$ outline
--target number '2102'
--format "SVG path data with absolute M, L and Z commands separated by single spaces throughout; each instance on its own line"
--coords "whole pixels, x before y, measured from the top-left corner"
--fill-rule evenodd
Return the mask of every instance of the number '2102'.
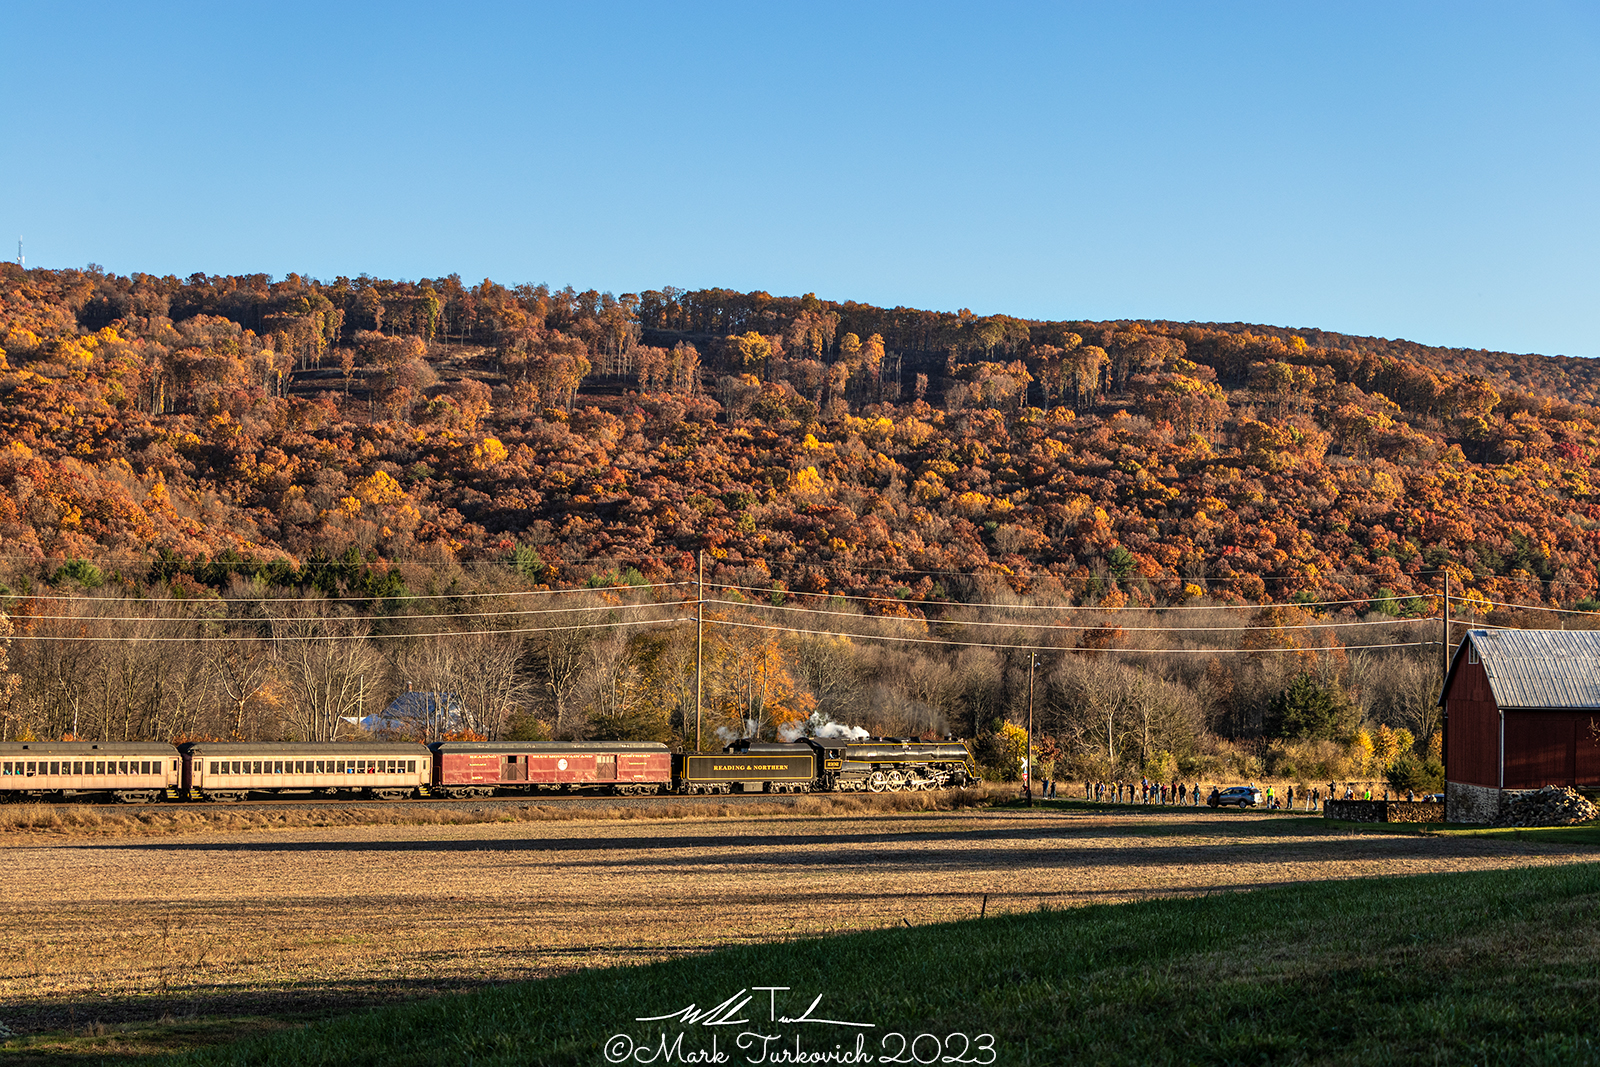
M 884 1034 L 879 1044 L 887 1053 L 878 1061 L 884 1063 L 915 1064 L 963 1064 L 986 1065 L 996 1063 L 995 1037 L 990 1034 L 982 1034 L 970 1039 L 966 1034 L 957 1032 L 941 1037 L 927 1033 L 919 1034 L 910 1039 L 896 1031 Z

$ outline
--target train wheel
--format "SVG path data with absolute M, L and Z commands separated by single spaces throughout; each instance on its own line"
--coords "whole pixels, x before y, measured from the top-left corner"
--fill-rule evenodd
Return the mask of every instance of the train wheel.
M 868 781 L 867 786 L 870 791 L 876 793 L 883 793 L 888 786 L 888 779 L 883 771 L 877 770 L 872 773 Z

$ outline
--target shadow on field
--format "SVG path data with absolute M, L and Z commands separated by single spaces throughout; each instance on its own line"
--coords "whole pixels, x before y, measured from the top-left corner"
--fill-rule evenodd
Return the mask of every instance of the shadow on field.
M 844 833 L 786 833 L 780 824 L 769 832 L 695 835 L 602 833 L 560 838 L 534 836 L 496 839 L 279 841 L 259 839 L 209 843 L 177 840 L 136 840 L 88 844 L 77 847 L 174 854 L 197 853 L 269 854 L 326 853 L 371 856 L 439 853 L 508 855 L 525 854 L 530 864 L 548 856 L 573 869 L 686 868 L 729 863 L 779 867 L 876 867 L 886 869 L 1010 869 L 1021 861 L 1034 868 L 1135 867 L 1193 863 L 1387 859 L 1414 853 L 1434 861 L 1540 848 L 1530 842 L 1356 832 L 1324 826 L 1320 820 L 1243 821 L 1226 817 L 1155 826 L 1025 822 L 1001 827 Z
M 266 1017 L 301 1023 L 344 1015 L 366 1008 L 406 1000 L 437 997 L 497 983 L 486 982 L 402 980 L 394 981 L 308 983 L 267 989 L 225 985 L 187 987 L 181 995 L 124 997 L 106 996 L 12 1001 L 0 1008 L 0 1022 L 22 1034 L 46 1031 L 89 1032 L 97 1027 L 136 1022 L 184 1022 L 201 1018 L 238 1017 Z

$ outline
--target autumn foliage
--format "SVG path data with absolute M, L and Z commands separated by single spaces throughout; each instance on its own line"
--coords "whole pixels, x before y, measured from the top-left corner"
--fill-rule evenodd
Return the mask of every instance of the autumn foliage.
M 951 677 L 966 677 L 959 656 L 995 654 L 993 699 L 895 689 L 884 724 L 971 733 L 1015 711 L 1012 651 L 982 651 L 964 605 L 1026 603 L 1100 613 L 1053 644 L 1181 681 L 1193 699 L 1186 748 L 1267 735 L 1271 704 L 1304 672 L 1350 682 L 1345 636 L 1307 624 L 1434 616 L 1446 570 L 1469 615 L 1592 606 L 1600 596 L 1597 369 L 1583 360 L 1429 348 L 1405 342 L 1263 327 L 1145 322 L 1045 322 L 712 290 L 612 294 L 462 281 L 117 275 L 0 267 L 0 560 L 18 633 L 71 627 L 27 595 L 51 591 L 184 601 L 290 591 L 380 616 L 406 595 L 604 584 L 622 589 L 691 581 L 703 551 L 708 584 L 738 599 L 714 610 L 811 635 L 912 633 L 871 619 L 901 617 L 942 641 L 966 618 L 961 645 L 921 647 Z M 683 737 L 683 651 L 677 638 L 588 639 L 569 657 L 541 635 L 512 650 L 527 677 L 496 699 L 558 731 Z M 852 708 L 828 696 L 818 653 L 792 634 L 721 627 L 709 671 L 712 715 L 773 730 Z M 1270 613 L 1228 647 L 1269 657 L 1298 642 L 1288 675 L 1246 684 L 1240 665 L 1206 689 L 1202 665 L 1160 670 L 1122 654 L 1172 646 L 1139 630 L 1144 609 L 1300 603 L 1298 623 Z M 127 730 L 241 732 L 247 704 L 294 704 L 282 673 L 213 722 L 154 722 Z M 18 722 L 61 723 L 23 683 L 7 691 Z M 849 624 L 775 613 L 843 596 Z M 1052 681 L 1062 702 L 1082 680 L 1081 662 Z M 394 680 L 397 656 L 347 667 Z M 678 710 L 653 724 L 629 709 L 648 702 Z M 345 711 L 329 706 L 316 721 L 325 733 Z M 517 729 L 511 710 L 485 730 Z M 363 622 L 380 646 L 387 621 Z

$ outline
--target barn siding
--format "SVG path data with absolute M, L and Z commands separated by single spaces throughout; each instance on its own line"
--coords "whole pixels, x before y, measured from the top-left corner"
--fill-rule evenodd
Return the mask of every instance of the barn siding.
M 1515 710 L 1506 712 L 1505 788 L 1532 789 L 1550 785 L 1576 785 L 1576 752 L 1573 742 L 1577 716 L 1572 713 Z
M 1448 744 L 1446 777 L 1448 781 L 1495 787 L 1499 785 L 1500 715 L 1482 665 L 1463 661 L 1457 665 L 1446 700 L 1448 719 Z
M 1576 774 L 1577 784 L 1583 786 L 1600 786 L 1600 737 L 1592 727 L 1600 728 L 1600 716 L 1590 714 L 1580 716 L 1575 726 Z

